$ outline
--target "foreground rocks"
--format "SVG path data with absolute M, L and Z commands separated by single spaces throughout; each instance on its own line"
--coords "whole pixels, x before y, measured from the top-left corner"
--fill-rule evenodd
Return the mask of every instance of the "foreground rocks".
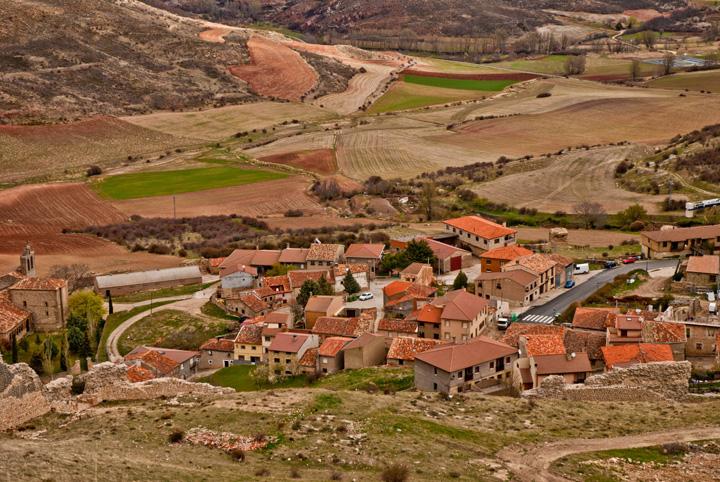
M 174 378 L 164 378 L 135 383 L 131 383 L 127 377 L 127 366 L 107 362 L 96 365 L 88 372 L 78 376 L 67 376 L 43 385 L 37 374 L 26 364 L 22 363 L 10 365 L 4 363 L 0 356 L 0 431 L 14 428 L 32 419 L 53 411 L 64 413 L 74 413 L 105 401 L 124 400 L 144 400 L 185 395 L 204 396 L 219 396 L 235 392 L 231 389 L 222 388 L 203 383 L 196 383 Z

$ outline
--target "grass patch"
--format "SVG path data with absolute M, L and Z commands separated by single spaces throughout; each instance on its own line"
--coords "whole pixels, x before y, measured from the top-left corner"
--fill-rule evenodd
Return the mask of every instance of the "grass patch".
M 118 341 L 118 350 L 124 356 L 137 346 L 142 345 L 154 346 L 172 349 L 197 350 L 202 343 L 212 337 L 226 334 L 231 324 L 225 321 L 209 321 L 192 316 L 185 312 L 174 310 L 164 310 L 152 314 L 140 320 L 127 330 Z
M 234 321 L 239 321 L 239 318 L 230 314 L 210 301 L 209 301 L 201 307 L 201 312 L 207 316 L 220 319 Z
M 386 368 L 374 367 L 355 370 L 346 370 L 320 379 L 317 383 L 318 387 L 336 390 L 366 390 L 372 387 L 376 387 L 379 391 L 400 391 L 412 388 L 414 384 L 414 375 L 412 369 L 406 368 Z
M 338 395 L 332 394 L 327 394 L 323 393 L 316 396 L 311 409 L 314 412 L 325 412 L 340 407 L 342 404 L 342 399 Z
M 393 84 L 389 90 L 374 103 L 368 111 L 370 113 L 380 113 L 420 108 L 429 106 L 449 103 L 464 100 L 475 99 L 483 97 L 483 91 L 473 90 L 469 90 L 453 89 L 416 84 L 399 81 Z
M 564 70 L 564 64 L 567 57 L 566 55 L 550 55 L 535 59 L 523 59 L 501 62 L 495 65 L 500 67 L 530 72 L 546 74 L 562 74 Z
M 436 87 L 451 89 L 488 91 L 493 92 L 501 91 L 508 86 L 517 82 L 513 80 L 483 80 L 459 79 L 413 75 L 404 75 L 403 80 L 408 83 Z
M 255 391 L 273 388 L 300 388 L 308 386 L 308 380 L 304 375 L 282 378 L 276 383 L 258 383 L 251 377 L 250 373 L 255 366 L 251 365 L 233 365 L 235 366 L 226 367 L 219 370 L 211 375 L 199 380 L 217 386 L 232 388 L 240 392 Z
M 214 284 L 214 282 L 209 283 L 188 285 L 177 287 L 160 289 L 156 290 L 140 292 L 127 295 L 113 297 L 113 301 L 119 303 L 133 303 L 163 298 L 190 295 L 198 291 L 204 290 Z
M 110 176 L 95 184 L 95 188 L 103 197 L 119 200 L 184 193 L 274 180 L 286 178 L 287 174 L 279 172 L 256 169 L 243 169 L 227 166 L 220 167 L 200 168 L 178 170 L 133 173 Z
M 716 92 L 720 91 L 720 70 L 713 70 L 709 71 L 678 73 L 658 78 L 647 83 L 648 86 L 656 88 L 699 91 L 703 90 L 707 91 Z

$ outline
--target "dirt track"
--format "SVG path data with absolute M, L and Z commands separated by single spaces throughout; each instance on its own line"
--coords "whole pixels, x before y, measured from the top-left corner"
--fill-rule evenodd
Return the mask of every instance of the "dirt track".
M 499 456 L 518 479 L 522 481 L 543 482 L 555 482 L 568 480 L 551 472 L 550 467 L 554 461 L 566 456 L 575 454 L 616 449 L 644 447 L 673 442 L 686 442 L 720 438 L 720 427 L 700 429 L 682 429 L 670 431 L 630 436 L 600 439 L 574 439 L 561 441 L 533 447 L 527 450 L 517 446 L 508 447 L 499 452 Z
M 317 84 L 318 75 L 299 54 L 281 43 L 262 36 L 254 35 L 248 41 L 247 45 L 250 51 L 251 61 L 250 65 L 231 66 L 229 69 L 232 74 L 248 83 L 255 93 L 268 97 L 275 97 L 287 100 L 298 101 Z

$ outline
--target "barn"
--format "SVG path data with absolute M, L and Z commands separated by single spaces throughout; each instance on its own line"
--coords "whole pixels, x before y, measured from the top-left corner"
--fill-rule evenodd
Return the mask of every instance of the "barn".
M 202 274 L 198 266 L 182 267 L 116 274 L 96 276 L 94 284 L 96 292 L 104 296 L 113 295 L 113 296 L 130 294 L 138 292 L 198 284 L 202 283 Z

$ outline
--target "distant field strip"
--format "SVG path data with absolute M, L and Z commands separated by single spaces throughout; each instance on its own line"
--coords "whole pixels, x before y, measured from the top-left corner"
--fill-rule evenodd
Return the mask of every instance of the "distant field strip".
M 96 184 L 97 191 L 105 197 L 120 200 L 185 193 L 281 179 L 288 177 L 285 173 L 253 169 L 242 169 L 231 167 L 214 167 L 179 170 L 135 173 L 110 176 Z
M 409 75 L 404 75 L 403 80 L 408 83 L 417 84 L 428 86 L 462 90 L 473 90 L 497 92 L 502 90 L 508 86 L 516 83 L 516 81 L 507 79 L 487 80 L 462 79 L 431 76 Z

